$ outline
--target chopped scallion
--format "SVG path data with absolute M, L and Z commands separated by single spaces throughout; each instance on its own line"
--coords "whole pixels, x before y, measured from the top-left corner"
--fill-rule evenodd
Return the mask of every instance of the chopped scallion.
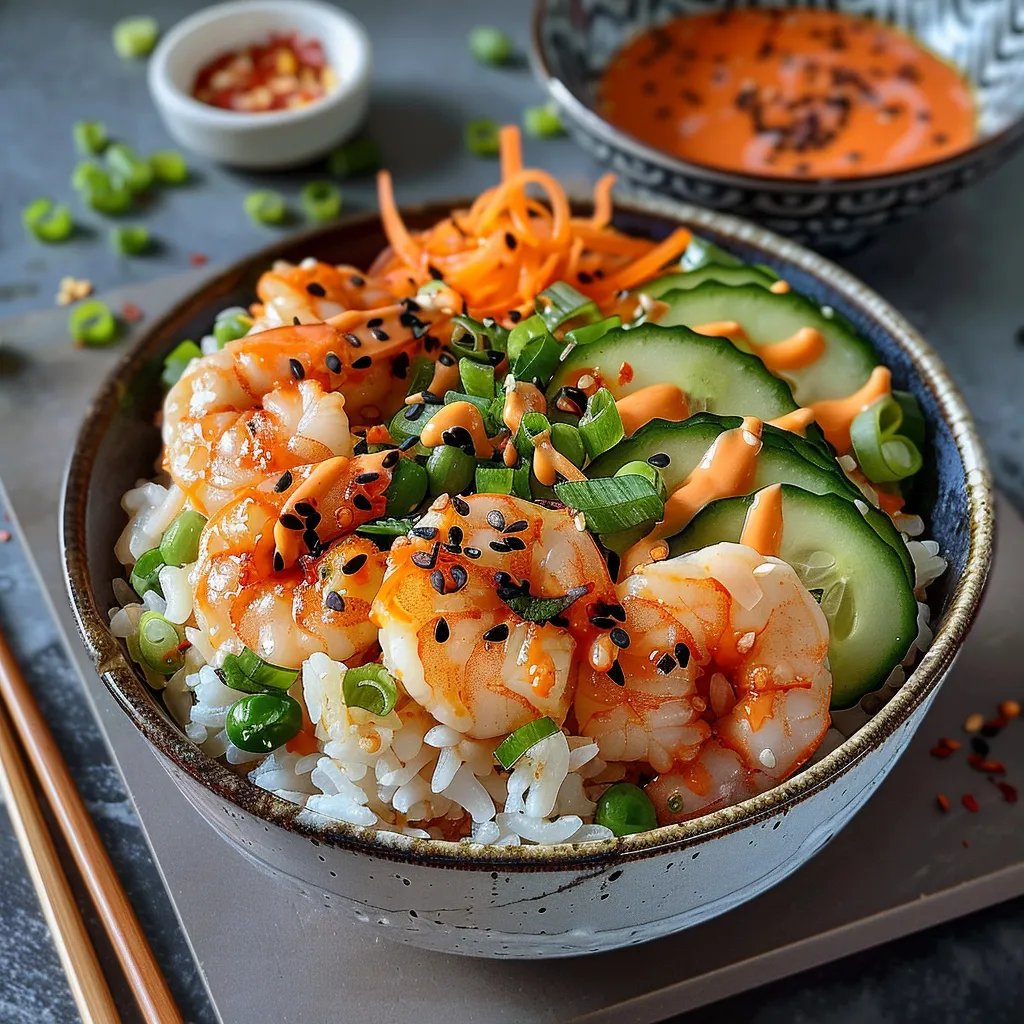
M 231 654 L 226 655 L 219 674 L 227 686 L 247 693 L 280 692 L 287 691 L 294 683 L 298 677 L 298 670 L 275 665 L 261 658 L 253 651 L 246 647 L 239 655 Z
M 178 671 L 184 663 L 184 654 L 179 650 L 182 640 L 177 627 L 162 615 L 154 611 L 147 611 L 139 619 L 137 637 L 138 647 L 143 663 L 153 671 L 159 674 L 169 676 Z
M 920 470 L 923 461 L 917 446 L 907 437 L 899 433 L 903 418 L 902 406 L 892 395 L 886 395 L 858 414 L 851 426 L 850 431 L 854 454 L 868 479 L 877 483 L 895 482 L 914 475 Z
M 348 669 L 344 676 L 342 686 L 345 702 L 350 708 L 355 707 L 361 708 L 376 717 L 385 717 L 394 709 L 398 694 L 396 680 L 381 664 L 368 664 L 355 668 Z
M 586 460 L 586 450 L 579 430 L 573 425 L 566 423 L 553 423 L 551 427 L 551 441 L 555 449 L 569 460 L 576 468 L 582 468 Z
M 518 761 L 538 743 L 560 731 L 558 725 L 549 717 L 543 717 L 530 722 L 516 730 L 504 739 L 495 750 L 494 757 L 505 770 L 511 770 Z
M 520 322 L 509 332 L 506 350 L 509 360 L 514 362 L 521 354 L 529 343 L 550 333 L 545 322 L 541 316 L 535 315 Z
M 163 597 L 162 589 L 159 580 L 159 570 L 166 564 L 158 547 L 149 550 L 142 554 L 136 562 L 131 571 L 129 583 L 141 599 L 151 589 Z
M 140 59 L 149 55 L 154 48 L 159 37 L 159 27 L 155 18 L 144 16 L 123 18 L 113 25 L 112 37 L 115 50 L 122 59 Z
M 594 322 L 600 318 L 600 311 L 597 304 L 564 281 L 555 281 L 546 289 L 538 294 L 536 298 L 537 313 L 542 317 L 549 331 L 554 331 L 572 320 L 576 326 Z
M 610 330 L 621 327 L 621 317 L 616 314 L 591 324 L 586 324 L 566 332 L 564 339 L 566 343 L 574 345 L 585 345 L 595 342 L 604 337 Z
M 415 525 L 417 520 L 410 518 L 382 518 L 358 527 L 356 532 L 363 535 L 391 537 L 405 536 Z
M 583 513 L 589 530 L 601 534 L 613 533 L 649 522 L 659 521 L 664 516 L 664 501 L 647 479 L 634 475 L 557 483 L 554 489 L 559 499 L 567 505 Z
M 309 218 L 317 222 L 328 222 L 337 218 L 342 208 L 342 192 L 330 181 L 313 181 L 304 186 L 300 194 L 300 202 L 304 211 Z
M 550 421 L 544 414 L 537 412 L 527 412 L 522 417 L 514 441 L 517 450 L 522 457 L 529 462 L 533 457 L 535 449 L 533 439 L 545 431 L 550 432 L 552 428 Z
M 198 344 L 191 340 L 183 340 L 165 357 L 161 380 L 168 387 L 172 387 L 184 373 L 191 361 L 202 356 L 202 352 Z
M 501 494 L 506 495 L 511 494 L 513 489 L 514 469 L 505 467 L 477 465 L 475 479 L 475 490 L 479 493 Z
M 328 157 L 329 172 L 334 176 L 345 179 L 374 173 L 381 166 L 381 156 L 379 147 L 373 139 L 362 138 L 349 141 L 333 150 Z
M 139 156 L 131 147 L 124 143 L 113 143 L 105 150 L 105 158 L 113 174 L 132 192 L 144 191 L 152 183 L 153 172 L 149 161 Z
M 430 495 L 435 498 L 443 494 L 458 494 L 464 491 L 474 482 L 476 463 L 475 457 L 458 448 L 446 444 L 437 446 L 432 450 L 427 462 L 426 470 L 428 477 Z
M 79 121 L 73 125 L 73 135 L 76 147 L 83 156 L 92 156 L 101 154 L 106 147 L 108 140 L 106 128 L 103 122 L 95 121 Z
M 469 358 L 462 358 L 459 362 L 459 372 L 463 387 L 467 394 L 490 400 L 494 398 L 495 392 L 495 377 L 493 365 L 478 362 Z
M 150 154 L 149 161 L 154 179 L 160 184 L 171 185 L 183 184 L 188 178 L 189 174 L 186 162 L 182 154 L 175 150 L 161 150 Z
M 211 332 L 222 349 L 225 345 L 246 335 L 251 327 L 253 320 L 246 314 L 233 314 L 232 315 L 218 319 Z
M 269 753 L 287 743 L 301 731 L 303 718 L 301 705 L 293 698 L 284 693 L 254 693 L 241 698 L 230 707 L 225 723 L 225 731 L 232 744 L 240 749 L 254 753 Z
M 112 343 L 116 339 L 118 332 L 118 321 L 107 305 L 99 300 L 94 299 L 85 301 L 75 306 L 69 317 L 69 331 L 73 340 L 86 346 L 99 347 Z
M 421 355 L 414 358 L 409 373 L 409 385 L 407 391 L 407 396 L 417 394 L 429 388 L 434 376 L 435 362 L 428 356 Z
M 917 397 L 910 392 L 894 390 L 892 396 L 899 406 L 903 417 L 899 428 L 900 434 L 907 438 L 920 450 L 924 448 L 926 441 L 926 422 Z
M 184 510 L 176 516 L 164 533 L 159 548 L 160 553 L 166 564 L 178 567 L 197 561 L 201 535 L 207 521 L 206 517 L 194 510 Z
M 482 64 L 489 65 L 501 65 L 509 62 L 513 54 L 513 48 L 511 40 L 503 31 L 491 26 L 477 26 L 470 30 L 468 37 L 468 47 L 475 60 Z
M 694 235 L 691 239 L 681 258 L 681 266 L 684 271 L 695 270 L 710 264 L 735 267 L 743 266 L 743 261 L 707 239 Z
M 579 421 L 579 430 L 589 457 L 593 460 L 619 443 L 626 436 L 612 393 L 605 388 L 601 388 L 588 398 L 587 407 Z
M 551 103 L 527 107 L 523 113 L 523 128 L 529 135 L 539 138 L 553 138 L 564 134 L 565 130 L 557 108 Z
M 23 212 L 22 219 L 25 230 L 41 241 L 52 243 L 64 241 L 73 233 L 74 225 L 67 205 L 55 203 L 46 197 L 34 200 Z
M 625 464 L 615 472 L 614 477 L 620 477 L 633 475 L 646 479 L 663 500 L 667 497 L 667 490 L 662 476 L 656 467 L 645 461 L 632 461 Z
M 542 388 L 546 387 L 558 366 L 563 348 L 548 332 L 544 335 L 529 342 L 512 364 L 512 372 L 517 380 L 532 381 L 539 378 Z
M 284 197 L 278 192 L 271 190 L 256 190 L 247 195 L 244 201 L 244 209 L 247 215 L 255 222 L 262 225 L 280 225 L 286 221 L 288 213 Z
M 426 495 L 428 487 L 428 474 L 426 469 L 412 458 L 401 458 L 391 472 L 391 480 L 386 491 L 386 503 L 385 514 L 389 517 L 402 517 L 416 509 L 422 502 Z
M 124 255 L 138 255 L 144 253 L 150 246 L 150 237 L 148 229 L 141 225 L 124 225 L 112 228 L 110 232 L 110 239 L 115 252 Z
M 497 157 L 500 148 L 499 137 L 499 125 L 493 119 L 476 119 L 467 124 L 465 130 L 465 143 L 467 148 L 472 154 L 482 157 Z

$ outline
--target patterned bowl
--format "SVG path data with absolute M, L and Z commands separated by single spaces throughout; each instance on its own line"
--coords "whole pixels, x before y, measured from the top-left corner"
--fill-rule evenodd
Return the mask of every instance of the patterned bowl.
M 614 222 L 623 231 L 661 239 L 681 222 L 748 261 L 769 264 L 798 289 L 848 317 L 893 370 L 894 385 L 918 395 L 928 426 L 928 457 L 911 502 L 923 512 L 950 568 L 929 590 L 935 639 L 902 688 L 869 695 L 840 725 L 836 748 L 773 790 L 697 819 L 624 838 L 581 845 L 493 847 L 421 839 L 303 816 L 299 806 L 272 795 L 191 744 L 129 659 L 123 642 L 111 636 L 106 611 L 115 603 L 111 580 L 121 572 L 113 548 L 126 520 L 119 499 L 140 477 L 150 477 L 161 447 L 155 416 L 161 405 L 160 374 L 164 357 L 181 338 L 203 335 L 219 309 L 252 301 L 258 276 L 278 258 L 297 262 L 311 254 L 329 262 L 368 265 L 386 242 L 379 218 L 367 213 L 276 244 L 218 274 L 151 325 L 106 381 L 89 409 L 72 453 L 63 500 L 61 537 L 68 590 L 81 635 L 104 682 L 192 805 L 233 847 L 295 889 L 393 939 L 447 952 L 492 957 L 556 957 L 606 950 L 680 931 L 752 898 L 786 877 L 825 845 L 876 790 L 919 726 L 970 628 L 988 572 L 992 549 L 992 494 L 986 463 L 969 414 L 936 355 L 903 317 L 851 275 L 806 249 L 745 221 L 657 198 L 617 203 Z M 402 211 L 411 229 L 425 228 L 467 201 L 456 200 Z M 575 212 L 586 217 L 593 207 L 579 203 Z
M 602 72 L 619 48 L 638 32 L 682 15 L 706 13 L 735 6 L 779 7 L 777 0 L 537 0 L 534 12 L 531 53 L 533 69 L 561 111 L 568 130 L 582 146 L 636 188 L 750 218 L 822 251 L 839 254 L 859 248 L 887 225 L 907 217 L 950 192 L 970 184 L 999 165 L 1024 141 L 1024 7 L 1019 0 L 937 0 L 921 3 L 910 0 L 803 0 L 801 6 L 835 9 L 873 16 L 906 30 L 967 73 L 974 86 L 980 111 L 979 136 L 973 147 L 948 158 L 905 171 L 866 177 L 803 180 L 728 172 L 683 161 L 635 139 L 599 116 L 594 109 L 596 88 Z

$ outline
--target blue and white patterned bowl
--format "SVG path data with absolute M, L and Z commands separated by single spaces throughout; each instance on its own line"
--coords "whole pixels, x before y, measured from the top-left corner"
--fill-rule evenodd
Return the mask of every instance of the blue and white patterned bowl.
M 857 249 L 887 225 L 903 219 L 950 192 L 970 184 L 1002 163 L 1024 140 L 1024 0 L 801 0 L 800 6 L 836 9 L 873 17 L 906 30 L 966 72 L 974 86 L 979 107 L 979 138 L 970 149 L 927 165 L 900 172 L 866 177 L 802 180 L 727 172 L 678 159 L 637 140 L 607 122 L 595 110 L 596 86 L 605 67 L 622 45 L 639 32 L 682 15 L 706 13 L 736 7 L 779 7 L 778 0 L 537 0 L 534 13 L 531 56 L 534 70 L 560 110 L 568 130 L 581 145 L 640 191 L 658 193 L 713 209 L 744 216 L 820 250 L 835 253 Z

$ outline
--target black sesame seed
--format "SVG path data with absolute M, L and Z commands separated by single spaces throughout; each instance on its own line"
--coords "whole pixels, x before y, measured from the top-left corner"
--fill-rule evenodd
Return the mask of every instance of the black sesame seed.
M 441 435 L 442 441 L 445 445 L 463 450 L 470 454 L 475 453 L 475 448 L 472 436 L 468 429 L 459 425 L 455 425 L 443 431 Z
M 661 657 L 656 664 L 656 669 L 659 674 L 670 674 L 676 666 L 676 662 L 672 655 L 665 653 Z
M 273 565 L 275 571 L 282 571 L 284 568 L 284 561 L 282 555 L 276 550 L 274 554 Z
M 413 535 L 426 540 L 434 540 L 438 534 L 438 529 L 435 527 L 427 527 L 417 526 L 410 531 Z
M 382 342 L 389 340 L 389 335 L 382 328 L 373 328 L 370 333 L 375 340 Z
M 480 558 L 482 554 L 480 550 L 474 547 L 466 547 L 463 552 L 464 555 L 469 558 L 474 560 Z
M 511 551 L 525 550 L 526 546 L 525 542 L 521 539 L 517 537 L 508 537 L 504 540 L 508 550 Z
M 444 403 L 443 398 L 428 390 L 420 391 L 420 396 L 426 404 L 439 405 Z
M 419 443 L 419 437 L 415 435 L 412 435 L 401 442 L 398 447 L 399 451 L 406 452 L 410 450 Z
M 442 352 L 438 358 L 438 362 L 442 365 L 448 367 L 455 365 L 455 360 L 453 356 L 446 352 Z
M 630 638 L 628 633 L 620 627 L 615 627 L 610 632 L 609 637 L 615 646 L 622 649 L 628 648 L 630 644 Z
M 414 552 L 411 558 L 412 563 L 418 567 L 427 570 L 435 568 L 439 547 L 439 545 L 435 543 L 428 552 L 419 551 Z
M 524 520 L 519 520 L 505 527 L 504 532 L 507 534 L 514 533 L 518 533 L 528 529 L 528 522 Z
M 468 581 L 468 573 L 462 566 L 456 564 L 451 567 L 450 572 L 455 588 L 454 593 L 464 588 Z
M 430 353 L 441 346 L 440 339 L 428 334 L 424 340 L 424 348 L 425 352 Z
M 502 541 L 489 541 L 489 547 L 493 550 L 500 553 L 509 553 L 511 549 L 508 544 Z
M 297 380 L 302 380 L 305 376 L 305 370 L 301 362 L 297 359 L 291 358 L 289 361 L 290 370 L 293 377 Z
M 292 475 L 290 471 L 285 471 L 275 485 L 274 490 L 276 493 L 280 493 L 291 487 L 293 480 Z
M 507 247 L 511 250 L 515 250 L 518 243 L 514 235 L 510 232 L 505 232 L 505 240 Z
M 362 287 L 366 284 L 364 278 L 358 275 L 352 275 L 349 280 L 351 285 L 358 288 Z
M 517 309 L 513 309 L 508 312 L 508 318 L 511 322 L 515 323 L 519 323 L 522 317 L 522 313 Z
M 421 307 L 412 297 L 406 297 L 401 300 L 401 303 L 408 312 L 416 312 L 420 311 Z
M 445 582 L 443 574 L 440 569 L 434 569 L 430 575 L 430 581 L 431 585 L 436 592 L 443 595 L 445 592 Z
M 357 494 L 353 498 L 353 503 L 356 508 L 362 511 L 372 511 L 372 502 L 365 495 Z
M 656 453 L 647 459 L 647 462 L 652 466 L 656 468 L 665 468 L 671 463 L 671 457 L 665 453 Z
M 444 550 L 452 554 L 461 554 L 462 550 L 461 546 L 457 544 L 446 543 L 441 545 Z
M 620 686 L 625 686 L 625 681 L 623 671 L 617 660 L 615 661 L 606 673 L 613 682 Z
M 626 613 L 624 608 L 619 603 L 608 607 L 609 613 L 621 622 L 626 622 Z
M 468 503 L 458 496 L 452 496 L 452 503 L 457 513 L 464 517 L 469 515 L 470 509 Z
M 314 513 L 315 509 L 313 505 L 308 502 L 298 502 L 294 507 L 296 513 L 305 519 Z
M 299 317 L 297 316 L 293 316 L 293 326 L 299 326 L 301 325 L 301 321 Z
M 440 617 L 435 624 L 434 635 L 435 641 L 440 644 L 446 643 L 450 636 L 450 629 L 445 617 Z
M 425 408 L 425 403 L 417 403 L 406 407 L 404 418 L 410 421 L 415 421 L 421 416 Z
M 432 265 L 428 265 L 428 271 L 431 277 L 435 280 L 443 280 L 443 275 L 441 271 Z
M 326 291 L 322 285 L 316 282 L 310 282 L 306 287 L 307 292 L 313 296 L 322 297 L 326 296 Z
M 380 474 L 376 472 L 366 472 L 358 475 L 354 478 L 354 483 L 359 484 L 366 484 L 371 483 L 379 479 Z
M 686 667 L 690 658 L 690 651 L 685 643 L 680 642 L 675 645 L 675 657 L 681 667 Z
M 343 565 L 342 570 L 343 574 L 347 575 L 351 575 L 359 571 L 365 565 L 367 558 L 367 554 L 358 554 L 349 560 Z
M 486 516 L 487 523 L 495 530 L 502 531 L 505 529 L 505 518 L 499 510 L 495 509 L 489 511 Z
M 398 379 L 406 379 L 411 361 L 408 352 L 403 352 L 394 358 L 392 365 L 392 375 Z
M 383 319 L 378 317 L 374 317 L 367 321 L 367 327 L 370 328 L 380 327 L 383 323 Z
M 497 366 L 506 358 L 506 354 L 497 350 L 488 350 L 486 353 L 486 357 L 489 364 L 493 366 Z
M 461 545 L 464 538 L 464 531 L 458 526 L 453 526 L 449 528 L 448 535 L 448 542 L 454 545 Z
M 508 639 L 510 631 L 508 625 L 504 623 L 500 623 L 483 632 L 483 639 L 488 642 L 500 643 Z
M 386 469 L 392 469 L 398 464 L 400 457 L 397 451 L 391 450 L 385 454 L 381 462 L 382 467 Z
M 354 369 L 365 369 L 370 367 L 372 363 L 370 356 L 362 356 L 354 361 L 352 365 Z
M 979 736 L 974 736 L 971 740 L 971 747 L 973 752 L 983 758 L 987 758 L 990 752 L 990 747 L 987 741 Z
M 325 358 L 325 363 L 329 371 L 336 374 L 342 372 L 342 364 L 340 359 L 334 352 L 329 352 Z
M 315 530 L 322 520 L 321 514 L 317 511 L 312 511 L 306 518 L 306 528 L 309 530 Z
M 329 591 L 325 597 L 325 605 L 331 610 L 337 612 L 344 612 L 345 608 L 345 604 L 343 596 L 334 591 Z
M 294 531 L 300 531 L 305 529 L 305 525 L 299 517 L 291 513 L 283 513 L 280 517 L 279 521 L 286 529 Z
M 592 275 L 584 271 L 580 271 L 577 275 L 578 281 L 581 283 L 587 284 L 592 283 L 593 279 Z
M 615 620 L 609 617 L 603 616 L 594 616 L 589 621 L 595 628 L 604 629 L 611 629 L 615 628 Z
M 303 541 L 310 553 L 317 556 L 320 552 L 320 539 L 315 529 L 307 529 L 303 534 Z
M 354 333 L 346 333 L 342 335 L 347 342 L 354 347 L 361 347 L 362 342 Z

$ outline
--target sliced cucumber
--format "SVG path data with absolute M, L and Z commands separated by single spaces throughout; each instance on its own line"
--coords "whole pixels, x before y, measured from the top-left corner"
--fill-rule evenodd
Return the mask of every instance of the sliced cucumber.
M 818 596 L 830 629 L 829 663 L 833 679 L 832 708 L 851 707 L 866 693 L 880 686 L 906 655 L 917 633 L 917 602 L 897 553 L 877 535 L 852 502 L 834 494 L 814 494 L 797 487 L 782 485 L 783 527 L 780 557 L 794 567 L 806 587 Z M 680 535 L 669 542 L 672 555 L 695 550 L 723 541 L 738 542 L 752 496 L 718 500 L 706 506 Z
M 747 284 L 753 284 L 768 289 L 777 280 L 764 271 L 752 266 L 725 266 L 709 263 L 691 271 L 664 275 L 635 290 L 659 299 L 672 290 L 689 290 L 709 280 L 732 286 Z
M 818 330 L 825 339 L 826 351 L 807 367 L 784 372 L 784 377 L 792 386 L 795 397 L 803 406 L 815 401 L 844 397 L 854 392 L 864 384 L 879 361 L 870 344 L 848 328 L 845 319 L 825 316 L 817 305 L 794 291 L 777 294 L 755 284 L 729 285 L 709 280 L 695 288 L 662 294 L 661 299 L 671 307 L 659 320 L 661 324 L 694 326 L 719 321 L 734 321 L 740 324 L 749 338 L 754 350 L 789 338 L 801 328 L 808 327 Z
M 788 384 L 770 373 L 756 356 L 742 352 L 726 339 L 704 337 L 680 326 L 670 327 L 645 324 L 634 328 L 612 330 L 596 342 L 574 348 L 556 370 L 548 389 L 549 403 L 561 386 L 575 385 L 582 374 L 594 375 L 617 399 L 645 387 L 656 384 L 676 384 L 687 396 L 692 408 L 703 408 L 715 413 L 755 416 L 769 421 L 797 408 Z M 626 375 L 621 372 L 627 365 L 632 373 Z

